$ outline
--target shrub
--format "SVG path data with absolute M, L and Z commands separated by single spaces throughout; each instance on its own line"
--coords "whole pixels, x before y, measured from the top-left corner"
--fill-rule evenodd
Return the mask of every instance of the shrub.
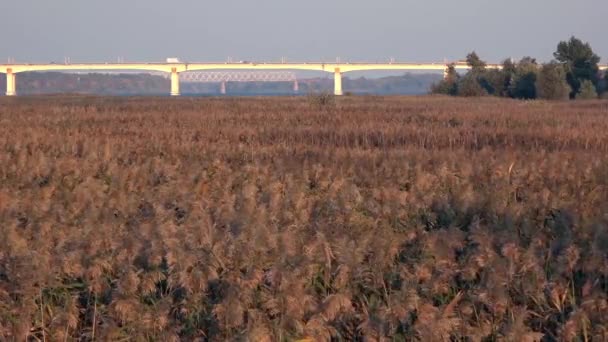
M 431 86 L 431 93 L 434 94 L 441 94 L 454 96 L 457 95 L 458 91 L 457 84 L 456 82 L 451 82 L 447 80 L 441 80 L 441 81 Z
M 308 94 L 308 103 L 312 106 L 318 108 L 327 108 L 335 106 L 335 95 L 329 92 L 325 91 L 326 92 L 312 93 Z
M 580 91 L 577 94 L 576 99 L 586 100 L 593 99 L 597 99 L 598 95 L 595 87 L 591 80 L 586 80 L 581 83 Z

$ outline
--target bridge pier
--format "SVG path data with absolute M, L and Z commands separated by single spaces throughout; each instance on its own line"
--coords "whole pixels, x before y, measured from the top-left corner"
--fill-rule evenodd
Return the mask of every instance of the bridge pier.
M 226 82 L 224 81 L 222 81 L 220 85 L 220 93 L 223 95 L 225 95 L 227 91 L 226 90 Z
M 342 84 L 342 77 L 341 73 L 340 68 L 335 68 L 334 77 L 334 95 L 341 96 L 339 95 L 343 95 Z
M 300 92 L 299 91 L 299 85 L 297 80 L 298 79 L 294 80 L 293 88 L 293 92 L 296 93 Z
M 172 68 L 171 71 L 171 90 L 170 95 L 173 96 L 179 96 L 180 94 L 179 74 L 176 68 Z
M 16 96 L 16 74 L 14 73 L 13 72 L 11 68 L 7 68 L 6 79 L 7 83 L 6 92 L 6 96 Z

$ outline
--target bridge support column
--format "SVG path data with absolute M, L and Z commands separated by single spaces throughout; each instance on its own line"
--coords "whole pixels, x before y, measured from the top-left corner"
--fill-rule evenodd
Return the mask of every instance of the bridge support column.
M 296 93 L 300 92 L 299 91 L 299 85 L 297 80 L 298 79 L 294 80 L 293 88 L 293 92 Z
M 179 96 L 180 94 L 179 74 L 176 69 L 177 68 L 172 68 L 171 73 L 171 90 L 170 95 L 173 96 Z
M 342 84 L 342 77 L 341 72 L 339 68 L 336 68 L 334 74 L 334 95 L 341 96 L 339 95 L 343 95 Z
M 12 72 L 14 71 L 10 68 L 8 70 L 7 68 L 6 79 L 7 83 L 6 92 L 6 96 L 16 96 L 16 74 Z
M 220 93 L 223 95 L 227 94 L 226 93 L 226 82 L 224 81 L 222 81 L 220 85 Z

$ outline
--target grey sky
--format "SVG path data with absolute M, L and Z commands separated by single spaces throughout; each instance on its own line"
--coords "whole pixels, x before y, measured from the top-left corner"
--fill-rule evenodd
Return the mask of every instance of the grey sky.
M 225 61 L 229 55 L 235 60 L 254 60 L 277 61 L 283 56 L 292 61 L 332 61 L 339 55 L 343 61 L 385 61 L 392 57 L 399 61 L 436 61 L 460 59 L 473 49 L 488 61 L 498 61 L 510 56 L 517 58 L 528 54 L 543 61 L 551 59 L 557 43 L 574 35 L 590 43 L 603 62 L 608 61 L 608 0 L 499 0 L 422 1 L 376 0 L 232 0 L 216 1 L 194 0 L 0 0 L 0 62 L 12 57 L 18 61 L 37 62 L 61 61 L 68 55 L 72 61 L 115 61 L 118 55 L 128 61 L 158 61 L 170 56 L 178 56 L 187 61 Z

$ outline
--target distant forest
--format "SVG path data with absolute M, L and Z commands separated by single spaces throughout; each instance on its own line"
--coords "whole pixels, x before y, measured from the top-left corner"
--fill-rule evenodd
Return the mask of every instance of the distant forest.
M 73 74 L 57 72 L 37 72 L 17 74 L 17 92 L 21 95 L 50 94 L 57 93 L 72 93 L 110 95 L 165 95 L 169 93 L 170 85 L 169 80 L 159 76 L 144 74 L 129 74 L 111 75 L 95 73 L 87 74 Z M 346 93 L 361 94 L 426 94 L 432 86 L 443 78 L 440 74 L 416 74 L 408 73 L 403 75 L 379 78 L 344 78 L 343 86 Z M 228 95 L 270 95 L 293 94 L 293 82 L 227 82 L 226 86 Z M 299 94 L 306 94 L 315 92 L 333 92 L 333 77 L 325 78 L 310 78 L 298 80 L 299 84 Z M 220 95 L 220 83 L 194 83 L 182 82 L 180 86 L 182 95 Z M 5 75 L 0 73 L 0 91 L 4 94 L 6 85 Z

